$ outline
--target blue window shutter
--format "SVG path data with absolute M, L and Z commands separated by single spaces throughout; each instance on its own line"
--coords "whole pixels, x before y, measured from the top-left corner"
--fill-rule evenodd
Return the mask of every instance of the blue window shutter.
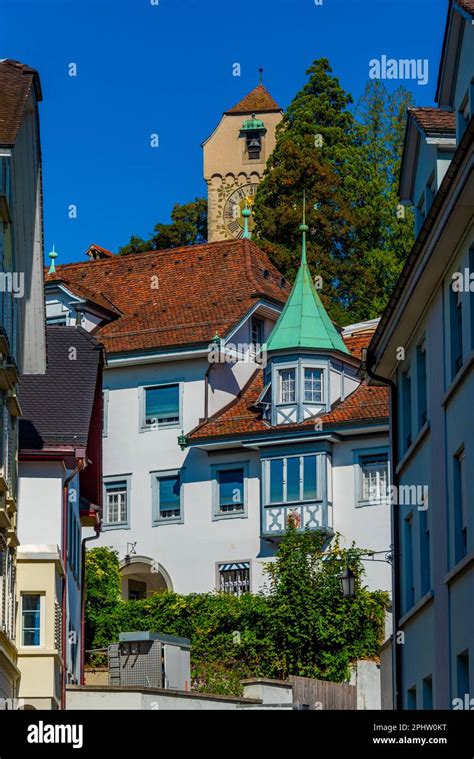
M 219 487 L 219 502 L 220 506 L 225 506 L 235 504 L 244 504 L 244 473 L 243 469 L 234 469 L 232 470 L 223 470 L 218 473 Z
M 163 477 L 159 479 L 159 508 L 161 512 L 180 509 L 180 480 L 179 476 L 172 476 L 168 477 Z

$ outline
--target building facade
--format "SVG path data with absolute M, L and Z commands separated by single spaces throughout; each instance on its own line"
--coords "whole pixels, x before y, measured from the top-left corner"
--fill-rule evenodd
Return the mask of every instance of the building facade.
M 42 98 L 39 76 L 35 70 L 14 61 L 0 61 L 0 341 L 0 622 L 0 704 L 7 705 L 18 696 L 19 674 L 15 642 L 16 604 L 17 497 L 17 468 L 18 420 L 21 410 L 17 394 L 20 373 L 31 375 L 44 373 L 46 365 L 45 348 L 45 317 L 43 283 L 43 232 L 41 170 L 38 105 Z
M 242 237 L 244 232 L 244 221 L 242 213 L 246 205 L 251 206 L 259 183 L 263 176 L 267 161 L 275 146 L 276 128 L 283 115 L 282 111 L 261 82 L 236 105 L 224 113 L 218 125 L 211 135 L 203 142 L 204 176 L 208 189 L 208 242 Z M 250 218 L 250 227 L 254 224 Z
M 392 384 L 392 449 L 398 498 L 392 508 L 396 560 L 394 594 L 395 617 L 394 696 L 398 709 L 431 709 L 470 708 L 474 679 L 474 618 L 471 605 L 474 597 L 474 450 L 473 400 L 474 396 L 474 179 L 473 175 L 474 91 L 472 51 L 474 47 L 474 4 L 469 0 L 450 1 L 438 81 L 437 108 L 414 108 L 409 111 L 400 183 L 401 197 L 417 209 L 417 239 L 372 341 L 367 359 L 370 374 Z
M 19 695 L 28 708 L 47 709 L 64 708 L 66 685 L 82 682 L 84 580 L 82 527 L 94 528 L 92 536 L 100 530 L 102 466 L 102 348 L 82 327 L 55 326 L 47 327 L 48 367 L 44 376 L 22 376 L 21 399 L 23 413 L 19 433 L 19 506 L 17 575 L 18 611 L 17 633 L 18 665 L 21 672 Z
M 328 318 L 312 282 L 304 256 L 295 286 L 291 289 L 261 250 L 248 239 L 97 260 L 61 266 L 46 279 L 47 320 L 77 320 L 106 346 L 107 364 L 104 373 L 104 521 L 99 543 L 116 549 L 120 557 L 124 598 L 142 598 L 166 589 L 182 593 L 220 591 L 235 593 L 260 590 L 265 582 L 265 565 L 273 556 L 290 519 L 301 529 L 323 530 L 329 539 L 338 531 L 345 546 L 353 543 L 384 555 L 390 548 L 388 485 L 388 413 L 386 389 L 369 387 L 358 378 L 361 346 L 367 345 L 376 324 L 351 325 L 341 336 Z M 390 588 L 390 565 L 367 561 L 367 581 L 371 588 Z

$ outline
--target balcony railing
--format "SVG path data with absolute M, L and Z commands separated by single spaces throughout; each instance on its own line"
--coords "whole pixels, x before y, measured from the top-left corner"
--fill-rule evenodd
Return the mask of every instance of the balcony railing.
M 320 530 L 328 532 L 332 532 L 332 505 L 322 501 L 317 502 L 282 505 L 269 506 L 263 507 L 262 520 L 262 537 L 275 537 L 282 536 L 288 527 L 290 521 L 297 530 L 301 532 L 306 529 L 315 530 Z

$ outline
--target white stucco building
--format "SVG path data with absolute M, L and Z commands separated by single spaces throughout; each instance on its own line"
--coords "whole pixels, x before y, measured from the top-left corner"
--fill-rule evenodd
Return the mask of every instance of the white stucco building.
M 417 238 L 371 344 L 368 357 L 369 370 L 393 385 L 392 448 L 397 489 L 411 495 L 393 506 L 395 555 L 394 624 L 396 634 L 394 692 L 396 707 L 406 709 L 428 709 L 471 708 L 474 679 L 474 429 L 473 420 L 474 398 L 474 180 L 473 176 L 474 92 L 473 78 L 474 4 L 469 0 L 450 1 L 436 96 L 438 108 L 414 108 L 409 111 L 400 182 L 401 197 L 417 209 Z
M 389 510 L 386 497 L 388 478 L 388 411 L 386 390 L 367 387 L 358 376 L 361 346 L 367 345 L 376 324 L 353 325 L 341 337 L 326 315 L 304 260 L 287 309 L 274 329 L 291 289 L 261 250 L 247 238 L 129 256 L 114 256 L 96 246 L 87 263 L 62 265 L 47 278 L 46 291 L 48 322 L 83 324 L 105 345 L 103 450 L 104 516 L 100 544 L 116 548 L 121 559 L 124 598 L 142 598 L 163 588 L 183 593 L 223 590 L 227 592 L 257 591 L 264 583 L 264 565 L 273 555 L 290 517 L 300 528 L 323 529 L 329 537 L 339 531 L 346 546 L 354 542 L 383 559 L 390 546 Z M 390 565 L 367 561 L 367 581 L 371 588 L 390 588 Z M 264 368 L 257 347 L 267 341 L 268 359 Z M 288 335 L 288 318 L 295 326 Z

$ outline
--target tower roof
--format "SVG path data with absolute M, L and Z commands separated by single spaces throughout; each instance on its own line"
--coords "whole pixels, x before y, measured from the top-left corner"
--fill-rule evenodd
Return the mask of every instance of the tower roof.
M 306 236 L 307 226 L 303 223 L 300 228 L 303 234 L 301 263 L 290 295 L 267 343 L 267 352 L 274 351 L 300 349 L 335 350 L 351 355 L 344 342 L 328 315 L 314 286 L 306 257 Z
M 256 87 L 234 106 L 225 112 L 228 114 L 249 114 L 267 112 L 280 112 L 281 109 L 265 87 L 260 82 Z

